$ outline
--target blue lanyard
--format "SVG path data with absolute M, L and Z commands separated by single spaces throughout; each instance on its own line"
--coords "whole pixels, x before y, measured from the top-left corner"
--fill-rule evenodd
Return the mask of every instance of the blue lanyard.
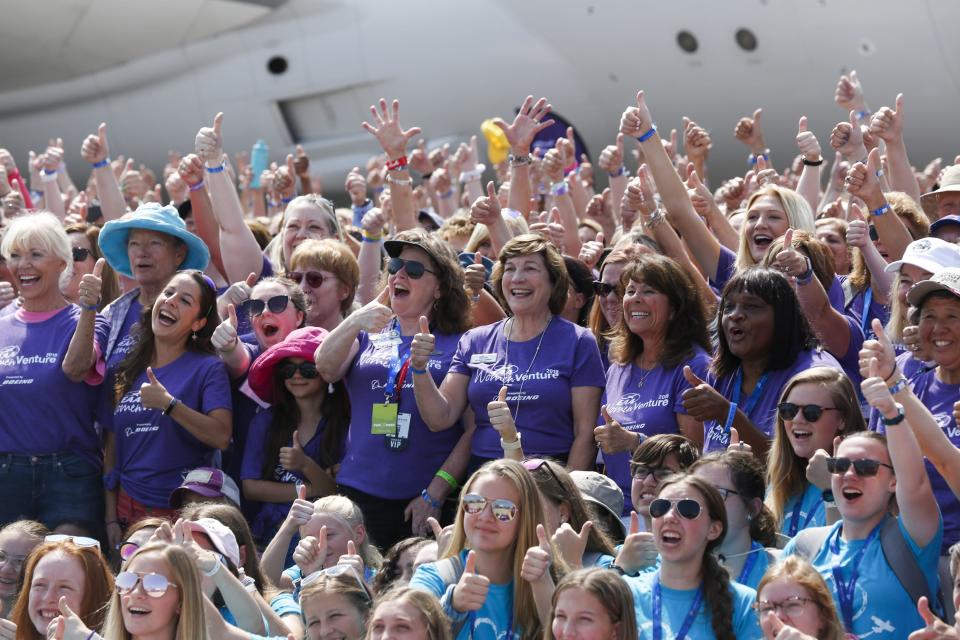
M 384 390 L 385 398 L 385 403 L 395 396 L 399 399 L 399 394 L 402 387 L 409 367 L 410 359 L 409 354 L 405 359 L 401 356 L 400 345 L 395 345 L 388 368 L 387 384 Z M 399 327 L 394 320 L 395 329 L 399 336 Z
M 758 542 L 752 541 L 750 551 L 746 561 L 736 581 L 743 585 L 747 585 L 746 579 L 750 576 L 749 575 L 757 561 L 757 558 L 763 548 Z
M 864 298 L 861 320 L 861 329 L 865 337 L 868 335 L 869 321 L 870 320 L 869 316 L 873 298 L 872 286 L 868 286 Z
M 848 632 L 853 633 L 854 599 L 859 573 L 859 567 L 866 550 L 878 536 L 883 522 L 882 520 L 872 531 L 860 549 L 856 552 L 851 563 L 852 567 L 850 578 L 847 582 L 842 579 L 840 567 L 836 565 L 832 567 L 832 572 L 844 622 Z M 830 551 L 835 554 L 839 554 L 839 543 L 842 527 L 836 531 L 836 537 L 831 543 Z
M 800 495 L 792 512 L 789 530 L 787 536 L 794 537 L 800 529 L 800 513 L 804 495 Z M 823 501 L 822 496 L 811 507 L 803 521 L 802 528 L 806 528 L 810 523 L 815 513 Z
M 662 607 L 660 579 L 660 574 L 658 570 L 654 578 L 654 584 L 652 598 L 652 631 L 654 640 L 662 640 L 663 636 L 662 623 Z M 698 613 L 703 599 L 703 588 L 701 584 L 697 591 L 690 609 L 686 615 L 682 625 L 679 630 L 674 636 L 675 640 L 683 640 L 689 632 Z
M 739 405 L 740 410 L 749 418 L 751 413 L 761 397 L 763 389 L 769 377 L 769 372 L 765 372 L 760 378 L 757 383 L 746 402 Z M 734 377 L 731 401 L 739 403 L 742 390 L 743 372 L 741 367 L 739 367 Z

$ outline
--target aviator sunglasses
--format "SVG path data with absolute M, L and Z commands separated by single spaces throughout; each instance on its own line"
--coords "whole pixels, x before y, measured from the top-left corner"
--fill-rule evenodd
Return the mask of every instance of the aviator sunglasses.
M 156 573 L 139 574 L 127 571 L 122 571 L 117 576 L 115 580 L 115 586 L 119 595 L 125 595 L 130 593 L 136 589 L 138 583 L 142 585 L 143 590 L 146 595 L 153 598 L 159 598 L 163 596 L 170 587 L 178 588 L 178 585 L 174 584 L 167 579 L 167 577 Z
M 433 270 L 428 269 L 423 263 L 415 260 L 406 260 L 396 257 L 390 259 L 387 266 L 387 270 L 390 275 L 395 275 L 404 268 L 410 279 L 418 279 L 422 277 L 424 273 L 436 274 Z
M 880 465 L 894 471 L 894 469 L 891 465 L 875 460 L 866 458 L 853 460 L 845 457 L 828 457 L 826 460 L 828 472 L 835 475 L 844 475 L 852 466 L 857 476 L 870 477 L 877 475 Z
M 468 514 L 473 515 L 477 515 L 483 512 L 489 502 L 493 514 L 496 519 L 501 522 L 508 522 L 513 520 L 516 516 L 518 508 L 512 501 L 504 499 L 497 499 L 490 501 L 478 494 L 471 493 L 462 497 L 461 502 L 463 510 Z
M 817 422 L 822 416 L 824 411 L 834 410 L 839 412 L 839 408 L 829 407 L 823 407 L 815 404 L 799 405 L 788 402 L 783 402 L 778 405 L 778 412 L 780 417 L 784 420 L 793 420 L 801 411 L 805 420 L 809 422 Z
M 692 520 L 698 518 L 702 510 L 701 506 L 697 501 L 690 499 L 684 499 L 673 501 L 661 498 L 653 500 L 650 504 L 649 511 L 652 518 L 659 518 L 665 516 L 675 504 L 676 513 L 685 519 Z

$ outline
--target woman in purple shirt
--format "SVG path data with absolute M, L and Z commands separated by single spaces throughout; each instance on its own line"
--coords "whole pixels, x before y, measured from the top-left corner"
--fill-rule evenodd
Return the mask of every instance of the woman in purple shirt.
M 690 276 L 673 259 L 658 255 L 643 255 L 623 270 L 618 287 L 623 297 L 620 320 L 611 344 L 611 364 L 607 372 L 606 401 L 603 415 L 605 424 L 594 430 L 594 437 L 603 451 L 606 473 L 629 495 L 631 483 L 629 466 L 630 455 L 645 438 L 658 433 L 679 433 L 694 442 L 698 448 L 702 446 L 703 424 L 686 413 L 682 403 L 682 393 L 691 387 L 683 375 L 684 366 L 690 366 L 697 376 L 705 377 L 709 366 L 709 340 L 703 303 Z

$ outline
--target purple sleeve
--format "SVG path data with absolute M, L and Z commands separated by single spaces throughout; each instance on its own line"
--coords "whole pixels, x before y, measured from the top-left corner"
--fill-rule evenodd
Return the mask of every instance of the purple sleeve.
M 708 355 L 701 351 L 697 351 L 691 359 L 677 367 L 674 377 L 674 391 L 673 396 L 675 400 L 673 409 L 674 413 L 687 415 L 687 412 L 683 405 L 682 399 L 682 395 L 687 389 L 691 388 L 683 373 L 684 366 L 690 366 L 695 375 L 702 380 L 707 380 L 709 371 L 710 359 Z
M 207 370 L 204 373 L 201 383 L 202 387 L 200 411 L 205 414 L 217 409 L 225 409 L 232 412 L 232 402 L 229 379 L 225 365 L 217 358 L 210 358 Z
M 570 380 L 570 387 L 595 387 L 604 388 L 606 384 L 606 378 L 598 346 L 595 337 L 588 331 L 583 331 L 578 336 L 574 367 Z
M 716 272 L 716 279 L 708 281 L 718 292 L 722 292 L 723 288 L 735 272 L 736 254 L 728 248 L 721 245 L 718 260 Z
M 240 477 L 241 481 L 248 479 L 262 479 L 263 457 L 267 435 L 272 419 L 272 412 L 268 410 L 258 413 L 251 421 L 244 449 Z
M 458 342 L 457 349 L 453 357 L 447 373 L 457 373 L 472 377 L 472 372 L 468 364 L 470 356 L 473 351 L 473 347 L 471 339 L 474 330 L 470 330 L 463 334 Z
M 841 279 L 837 276 L 835 276 L 828 292 L 828 296 L 831 306 L 840 313 L 844 313 L 845 299 Z

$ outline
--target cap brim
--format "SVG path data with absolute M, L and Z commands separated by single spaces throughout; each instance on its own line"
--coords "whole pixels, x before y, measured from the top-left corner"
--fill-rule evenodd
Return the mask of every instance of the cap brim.
M 437 258 L 429 248 L 421 244 L 404 240 L 389 240 L 384 243 L 384 249 L 391 258 L 399 257 L 404 248 L 408 246 L 417 248 L 427 253 L 434 262 L 437 262 Z
M 581 495 L 585 501 L 601 509 L 604 513 L 609 515 L 611 520 L 619 529 L 621 536 L 625 538 L 628 533 L 627 527 L 626 526 L 621 519 L 621 515 L 616 513 L 605 504 L 594 498 L 588 496 L 581 491 Z
M 941 283 L 931 280 L 927 280 L 916 284 L 910 289 L 907 295 L 907 299 L 910 304 L 915 307 L 919 307 L 924 298 L 931 293 L 938 291 L 945 291 L 959 298 L 960 298 L 960 291 L 955 290 Z
M 189 490 L 209 498 L 217 498 L 223 495 L 221 492 L 206 485 L 199 485 L 190 483 L 176 488 L 170 495 L 169 502 L 171 508 L 181 508 L 183 500 L 183 492 Z
M 888 273 L 897 272 L 903 264 L 908 264 L 925 270 L 931 273 L 935 273 L 944 268 L 943 265 L 922 256 L 906 258 L 889 263 L 883 270 Z

